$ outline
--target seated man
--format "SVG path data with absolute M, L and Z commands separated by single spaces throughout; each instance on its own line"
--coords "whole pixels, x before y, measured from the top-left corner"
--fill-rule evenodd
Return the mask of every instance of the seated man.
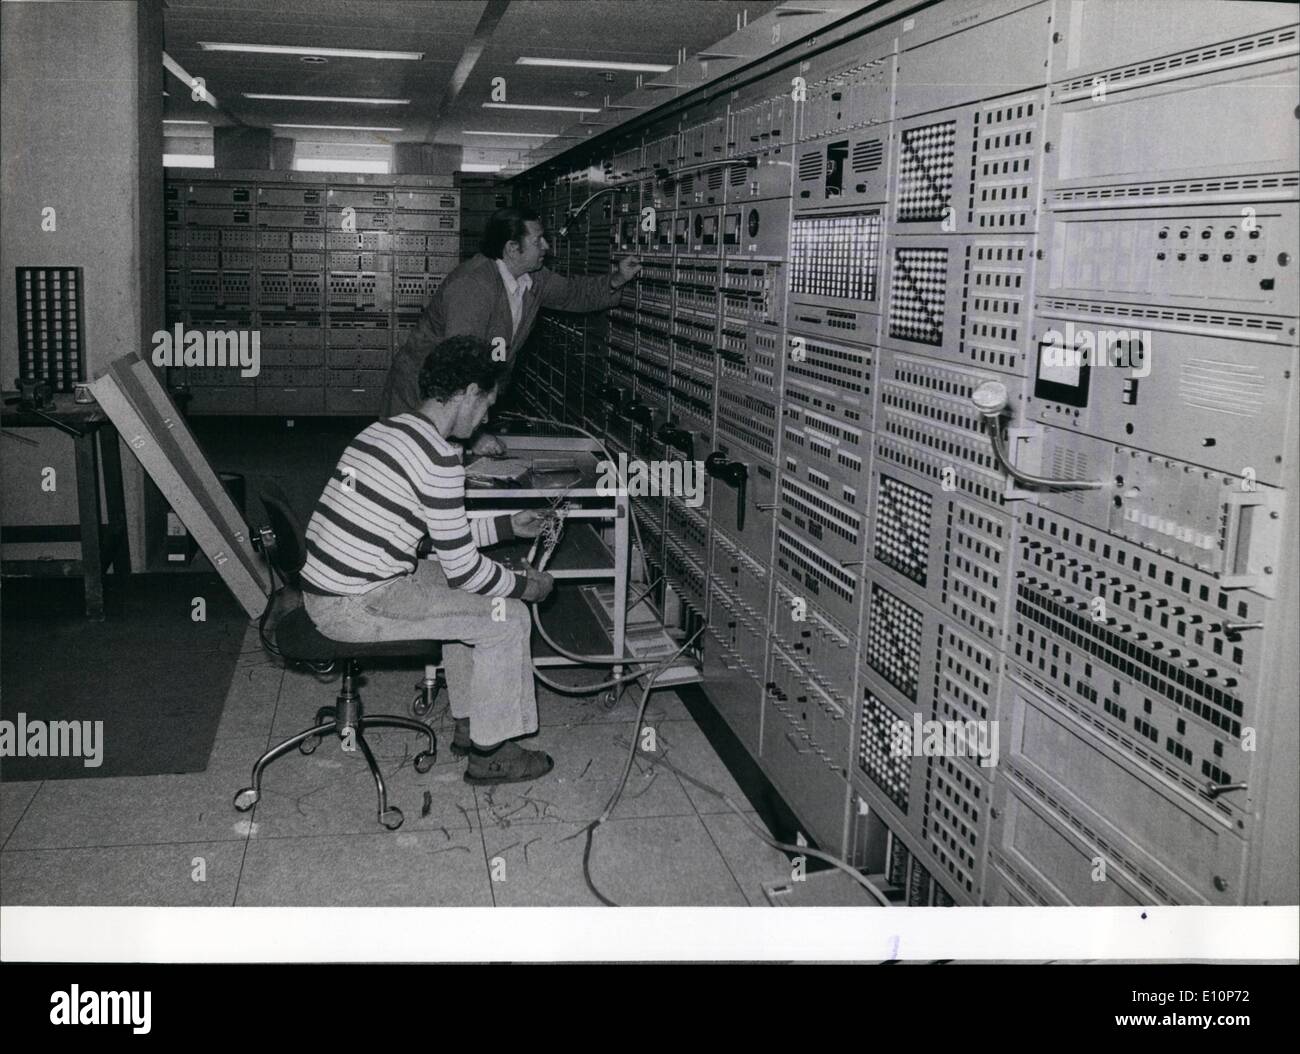
M 540 602 L 553 590 L 552 576 L 530 570 L 518 574 L 479 553 L 479 547 L 540 533 L 543 518 L 535 510 L 468 521 L 464 505 L 465 476 L 459 439 L 471 436 L 487 416 L 506 366 L 493 359 L 490 346 L 478 337 L 460 336 L 443 341 L 427 355 L 419 374 L 420 409 L 370 424 L 347 448 L 319 500 L 306 531 L 307 558 L 301 574 L 306 611 L 323 634 L 340 641 L 445 640 L 443 658 L 456 728 L 452 752 L 470 755 L 465 781 L 486 784 L 533 780 L 551 770 L 554 761 L 544 752 L 524 749 L 511 740 L 536 732 L 538 725 L 530 647 L 531 617 L 523 601 Z M 419 560 L 416 550 L 426 533 L 433 539 L 433 559 Z

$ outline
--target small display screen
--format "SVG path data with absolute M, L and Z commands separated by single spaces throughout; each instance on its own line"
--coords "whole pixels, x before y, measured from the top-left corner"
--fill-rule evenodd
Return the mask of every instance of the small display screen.
M 687 217 L 678 217 L 675 221 L 675 243 L 679 245 L 684 245 L 688 244 L 689 238 L 689 221 Z
M 1090 358 L 1081 348 L 1066 345 L 1056 334 L 1053 339 L 1040 342 L 1038 349 L 1038 359 L 1034 393 L 1036 397 L 1080 408 L 1087 406 L 1087 401 L 1091 367 Z
M 740 234 L 740 226 L 741 218 L 739 213 L 727 214 L 724 218 L 724 244 L 729 245 L 735 245 L 739 244 Z
M 658 237 L 658 245 L 667 247 L 672 244 L 671 238 L 672 234 L 671 220 L 667 219 L 659 220 L 657 225 Z
M 717 245 L 718 220 L 716 216 L 707 216 L 703 218 L 703 225 L 702 240 L 705 245 Z

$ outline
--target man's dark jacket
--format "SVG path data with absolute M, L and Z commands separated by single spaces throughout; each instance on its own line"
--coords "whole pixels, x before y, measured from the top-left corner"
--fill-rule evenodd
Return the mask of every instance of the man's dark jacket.
M 504 338 L 507 349 L 508 372 L 500 388 L 508 386 L 517 353 L 527 339 L 541 308 L 582 313 L 611 308 L 620 301 L 621 291 L 611 290 L 609 276 L 566 278 L 546 269 L 531 273 L 532 284 L 525 294 L 519 327 L 512 338 L 513 323 L 507 291 L 495 260 L 479 254 L 457 266 L 439 286 L 401 350 L 394 356 L 384 393 L 382 417 L 419 410 L 418 373 L 427 355 L 439 342 L 452 336 L 468 335 L 480 337 L 491 343 L 494 337 Z

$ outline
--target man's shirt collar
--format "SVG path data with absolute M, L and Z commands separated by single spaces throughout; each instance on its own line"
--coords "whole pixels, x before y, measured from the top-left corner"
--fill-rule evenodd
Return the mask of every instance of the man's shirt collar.
M 531 275 L 526 273 L 518 277 L 513 275 L 503 260 L 497 258 L 495 262 L 509 295 L 513 297 L 525 295 L 532 283 Z

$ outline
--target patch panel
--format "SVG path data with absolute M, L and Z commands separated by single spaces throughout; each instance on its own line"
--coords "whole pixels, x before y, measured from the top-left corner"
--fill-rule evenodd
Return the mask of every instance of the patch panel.
M 294 248 L 327 248 L 331 251 L 364 252 L 391 251 L 391 235 L 380 231 L 347 231 L 332 229 L 327 232 L 312 232 L 310 236 L 319 239 L 323 234 L 325 241 L 324 247 L 317 241 L 312 244 L 299 244 L 300 232 L 294 232 Z
M 812 596 L 829 615 L 842 625 L 857 625 L 861 595 L 861 578 L 815 545 L 778 522 L 776 568 L 798 584 L 804 593 Z
M 1260 628 L 1269 622 L 1269 601 L 1223 590 L 1209 577 L 1105 535 L 1043 513 L 1026 514 L 1015 573 L 1016 625 L 1010 655 L 1027 674 L 1049 687 L 1051 698 L 1065 700 L 1072 711 L 1117 742 L 1134 758 L 1180 786 L 1184 794 L 1212 802 L 1213 809 L 1246 824 L 1245 800 L 1206 791 L 1208 782 L 1227 783 L 1248 778 L 1254 752 L 1240 749 L 1245 729 L 1259 723 L 1252 704 L 1263 676 Z
M 790 294 L 793 301 L 819 303 L 847 301 L 859 304 L 878 303 L 882 223 L 879 209 L 864 212 L 796 216 L 792 224 L 790 242 Z
M 712 385 L 681 368 L 674 365 L 671 377 L 672 406 L 674 414 L 680 416 L 688 430 L 711 429 L 713 413 Z
M 862 474 L 870 455 L 869 437 L 861 428 L 848 426 L 833 416 L 836 406 L 807 392 L 787 384 L 782 429 L 783 458 L 798 458 L 810 471 L 816 471 L 833 480 L 838 480 L 839 497 L 851 505 L 857 505 L 862 481 Z
M 862 564 L 863 518 L 859 512 L 842 501 L 842 487 L 815 469 L 800 467 L 795 459 L 787 453 L 783 455 L 783 468 L 780 474 L 780 497 L 779 514 L 781 521 L 812 540 L 845 568 L 854 568 Z
M 787 336 L 784 369 L 787 391 L 798 390 L 794 399 L 802 405 L 826 416 L 841 419 L 852 428 L 870 428 L 871 418 L 873 371 L 877 356 L 875 349 L 849 346 L 821 338 L 792 332 Z
M 748 263 L 736 258 L 729 258 L 723 265 L 721 280 L 721 306 L 724 319 L 779 324 L 783 306 L 783 274 L 781 265 L 757 261 Z
M 329 272 L 327 276 L 327 305 L 330 309 L 343 308 L 353 308 L 357 310 L 372 310 L 390 307 L 392 296 L 392 276 L 387 274 L 369 273 Z
M 727 386 L 719 389 L 717 401 L 717 428 L 719 436 L 736 443 L 754 455 L 769 460 L 774 456 L 776 437 L 776 407 L 770 398 L 739 388 Z

